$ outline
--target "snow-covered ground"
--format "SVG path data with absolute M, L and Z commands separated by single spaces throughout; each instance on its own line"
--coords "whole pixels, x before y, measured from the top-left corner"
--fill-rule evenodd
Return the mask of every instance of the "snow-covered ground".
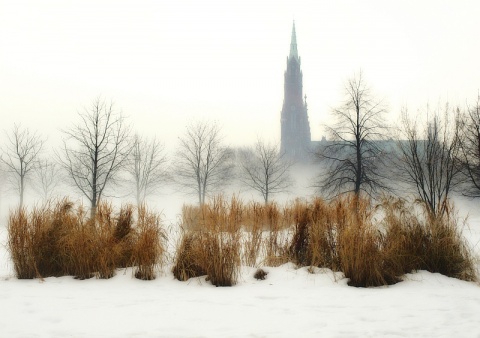
M 305 268 L 296 269 L 291 263 L 276 268 L 266 267 L 267 279 L 261 282 L 253 278 L 255 269 L 244 267 L 238 284 L 234 287 L 216 288 L 202 278 L 181 282 L 174 280 L 169 266 L 164 267 L 155 281 L 141 281 L 133 278 L 131 269 L 119 270 L 114 278 L 107 280 L 76 280 L 71 277 L 49 278 L 42 280 L 18 280 L 14 277 L 11 263 L 5 247 L 7 234 L 3 224 L 0 231 L 0 337 L 480 337 L 480 287 L 477 283 L 466 282 L 423 271 L 407 275 L 404 281 L 392 286 L 366 289 L 349 287 L 341 274 L 319 269 L 311 273 Z M 471 244 L 478 259 L 480 252 L 480 212 L 477 201 L 458 200 L 460 215 L 469 214 L 469 227 L 463 231 Z M 175 213 L 165 215 L 169 221 L 175 218 Z

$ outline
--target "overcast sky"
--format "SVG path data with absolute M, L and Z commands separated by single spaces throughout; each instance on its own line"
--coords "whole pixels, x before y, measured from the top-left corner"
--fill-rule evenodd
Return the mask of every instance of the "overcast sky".
M 321 123 L 328 123 L 330 108 L 340 104 L 344 82 L 361 69 L 365 78 L 379 98 L 384 98 L 389 105 L 391 118 L 398 116 L 401 107 L 406 104 L 411 111 L 440 101 L 463 105 L 468 100 L 474 100 L 480 87 L 480 1 L 311 1 L 293 0 L 173 1 L 69 0 L 47 1 L 0 0 L 0 109 L 2 129 L 10 129 L 16 123 L 38 130 L 54 140 L 60 135 L 59 130 L 68 127 L 77 118 L 77 112 L 99 95 L 115 102 L 139 132 L 158 136 L 170 147 L 189 121 L 199 118 L 215 119 L 222 125 L 228 143 L 235 145 L 251 142 L 257 135 L 274 141 L 280 139 L 280 114 L 283 98 L 283 79 L 289 47 L 293 19 L 296 24 L 298 50 L 301 57 L 313 139 L 320 139 L 323 134 Z

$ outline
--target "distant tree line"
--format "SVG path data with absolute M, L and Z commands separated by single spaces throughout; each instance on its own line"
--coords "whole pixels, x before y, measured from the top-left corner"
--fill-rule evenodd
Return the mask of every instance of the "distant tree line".
M 446 104 L 444 108 L 420 110 L 416 113 L 416 119 L 412 119 L 406 108 L 402 111 L 401 118 L 396 127 L 388 126 L 385 121 L 386 109 L 381 100 L 376 100 L 361 73 L 348 81 L 345 90 L 345 102 L 332 112 L 334 123 L 326 127 L 329 133 L 330 140 L 318 148 L 315 153 L 319 162 L 324 163 L 325 169 L 319 177 L 317 189 L 320 194 L 331 197 L 350 192 L 356 195 L 365 194 L 376 197 L 385 192 L 404 193 L 413 194 L 416 199 L 422 201 L 432 216 L 443 215 L 448 209 L 448 198 L 453 190 L 457 189 L 465 196 L 480 197 L 480 96 L 474 104 L 462 110 L 458 107 L 453 108 Z
M 62 131 L 63 139 L 61 146 L 50 155 L 46 150 L 46 138 L 18 124 L 6 132 L 6 141 L 0 146 L 1 184 L 15 190 L 19 197 L 19 206 L 23 207 L 26 187 L 30 184 L 45 201 L 53 197 L 62 182 L 68 183 L 89 201 L 91 217 L 95 215 L 98 202 L 110 194 L 118 196 L 127 191 L 140 206 L 167 184 L 174 184 L 185 192 L 194 194 L 202 205 L 208 196 L 222 190 L 228 183 L 236 181 L 257 193 L 268 204 L 276 194 L 288 191 L 293 183 L 291 173 L 294 163 L 282 154 L 277 144 L 258 139 L 252 147 L 234 150 L 225 143 L 221 128 L 216 122 L 200 120 L 187 125 L 184 133 L 179 136 L 175 153 L 168 157 L 163 143 L 155 137 L 151 138 L 133 131 L 125 116 L 111 103 L 99 96 L 78 113 L 78 120 Z M 346 81 L 344 101 L 332 110 L 332 123 L 326 126 L 328 141 L 323 142 L 311 152 L 321 170 L 314 184 L 319 195 L 329 198 L 348 193 L 376 198 L 385 193 L 414 194 L 416 199 L 423 201 L 432 215 L 440 215 L 448 211 L 448 197 L 456 188 L 468 197 L 480 197 L 480 96 L 471 104 L 462 109 L 449 107 L 419 110 L 413 120 L 405 107 L 396 126 L 389 126 L 386 122 L 387 106 L 375 96 L 361 73 Z

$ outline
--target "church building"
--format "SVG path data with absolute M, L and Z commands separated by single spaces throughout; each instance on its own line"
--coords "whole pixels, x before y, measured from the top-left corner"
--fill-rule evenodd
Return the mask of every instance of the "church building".
M 281 152 L 285 153 L 286 157 L 292 160 L 299 161 L 305 161 L 308 157 L 311 144 L 311 135 L 307 108 L 306 97 L 303 93 L 303 75 L 301 69 L 301 59 L 298 54 L 295 27 L 295 22 L 293 24 L 290 47 L 290 52 L 287 58 L 287 67 L 284 76 L 284 94 L 283 107 L 281 113 Z

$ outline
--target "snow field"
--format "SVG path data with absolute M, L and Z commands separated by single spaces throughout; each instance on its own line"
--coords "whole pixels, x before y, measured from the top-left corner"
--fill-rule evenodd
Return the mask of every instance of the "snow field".
M 82 281 L 68 277 L 27 280 L 17 280 L 14 276 L 9 256 L 5 246 L 7 236 L 5 226 L 0 229 L 0 337 L 7 337 L 395 337 L 480 337 L 480 286 L 476 283 L 462 281 L 423 271 L 406 275 L 404 281 L 392 286 L 365 289 L 350 287 L 342 274 L 323 269 L 314 269 L 313 274 L 306 268 L 297 269 L 291 262 L 278 267 L 264 267 L 268 274 L 265 281 L 253 279 L 254 268 L 242 267 L 238 283 L 235 287 L 216 288 L 202 277 L 183 282 L 175 281 L 171 273 L 171 260 L 163 267 L 156 280 L 142 281 L 135 279 L 130 268 L 118 270 L 116 276 L 108 280 L 91 279 Z M 464 229 L 464 235 L 472 246 L 478 262 L 480 233 L 480 212 L 473 201 L 459 200 L 459 216 L 469 215 L 468 227 Z M 172 215 L 166 215 L 170 252 L 177 234 Z

